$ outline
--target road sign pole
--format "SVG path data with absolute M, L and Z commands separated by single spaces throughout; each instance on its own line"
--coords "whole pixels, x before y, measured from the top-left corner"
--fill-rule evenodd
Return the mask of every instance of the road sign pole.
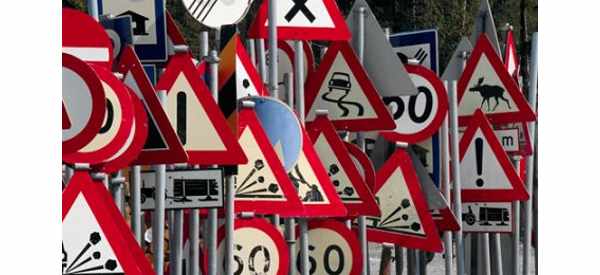
M 295 274 L 296 252 L 295 248 L 296 242 L 295 223 L 294 218 L 286 218 L 284 221 L 285 224 L 284 233 L 288 247 L 289 259 L 288 274 Z M 289 72 L 284 74 L 284 83 L 286 94 L 287 99 L 287 103 L 290 108 L 294 109 L 294 82 L 293 73 Z
M 481 240 L 480 245 L 482 246 L 483 254 L 481 255 L 483 258 L 482 264 L 483 266 L 483 274 L 486 275 L 491 275 L 491 271 L 490 244 L 490 237 L 489 233 L 481 233 L 480 238 L 481 236 Z
M 171 242 L 174 246 L 170 248 L 170 251 L 173 255 L 173 262 L 169 264 L 173 265 L 173 272 L 175 272 L 170 274 L 181 275 L 183 268 L 182 264 L 183 246 L 183 210 L 178 209 L 173 211 L 173 227 L 169 229 L 174 231 L 173 238 L 175 239 Z
M 512 263 L 511 267 L 512 273 L 510 272 L 508 273 L 512 275 L 516 275 L 520 274 L 519 271 L 519 266 L 521 261 L 519 256 L 520 254 L 520 248 L 521 240 L 520 242 L 521 222 L 521 202 L 519 201 L 512 202 L 513 214 L 513 219 L 514 227 L 513 225 L 512 244 Z M 513 156 L 513 162 L 514 166 L 520 169 L 520 164 L 521 156 Z
M 156 180 L 154 196 L 155 206 L 153 218 L 152 233 L 152 239 L 154 258 L 154 267 L 156 275 L 162 275 L 164 271 L 164 245 L 165 211 L 166 165 L 164 164 L 154 165 L 154 169 L 156 173 Z M 167 97 L 165 89 L 157 92 L 157 94 L 164 109 L 167 103 Z
M 442 161 L 441 168 L 441 185 L 442 193 L 445 199 L 449 202 L 451 201 L 450 188 L 450 169 L 449 146 L 448 116 L 446 116 L 442 124 L 441 129 L 441 157 Z M 451 275 L 453 270 L 453 250 L 452 231 L 445 231 L 444 234 L 445 264 L 445 275 Z M 444 85 L 446 90 L 448 90 L 448 82 L 444 80 Z M 459 215 L 458 213 L 455 215 Z
M 259 72 L 263 83 L 267 83 L 267 76 L 266 61 L 265 44 L 265 40 L 261 38 L 262 39 L 257 39 L 257 41 L 256 45 L 258 49 L 257 52 L 257 60 Z
M 255 44 L 255 40 L 253 39 L 248 39 L 246 45 L 247 50 L 251 60 L 251 63 L 256 67 L 257 67 L 256 52 Z
M 396 274 L 397 275 L 402 275 L 404 268 L 404 251 L 405 249 L 398 245 L 394 245 L 395 262 Z
M 98 1 L 96 0 L 87 0 L 86 2 L 88 10 L 88 14 L 92 17 L 97 21 L 99 21 L 99 16 Z
M 278 51 L 277 42 L 278 41 L 277 34 L 277 1 L 269 1 L 268 14 L 269 26 L 268 24 L 269 50 L 269 58 L 270 62 L 268 83 L 270 92 L 272 97 L 279 98 L 278 91 L 278 74 L 277 55 Z
M 122 214 L 124 213 L 123 200 L 124 202 L 123 193 L 123 185 L 125 181 L 123 177 L 122 178 L 122 173 L 120 171 L 116 173 L 110 178 L 109 184 L 111 193 L 115 202 L 115 204 L 119 210 Z
M 492 233 L 491 238 L 491 242 L 493 243 L 494 249 L 493 253 L 494 259 L 494 273 L 492 274 L 499 275 L 503 275 L 502 251 L 501 242 L 501 237 L 499 233 Z
M 462 225 L 462 204 L 461 193 L 460 168 L 458 160 L 459 158 L 459 144 L 458 121 L 457 86 L 457 81 L 453 80 L 451 85 L 451 89 L 449 89 L 449 114 L 450 146 L 450 153 L 452 161 L 451 164 L 452 174 L 454 178 L 453 185 L 454 211 L 459 225 Z M 464 265 L 464 245 L 462 228 L 455 233 L 456 245 L 457 274 L 464 275 L 465 266 Z
M 141 221 L 141 166 L 137 165 L 131 166 L 130 175 L 130 191 L 131 219 L 132 231 L 138 244 L 142 245 L 142 235 L 143 227 Z
M 526 175 L 527 179 L 526 183 L 526 187 L 531 197 L 525 202 L 525 215 L 524 220 L 525 226 L 524 237 L 523 270 L 523 275 L 528 275 L 530 271 L 530 259 L 532 235 L 532 219 L 533 197 L 535 196 L 533 187 L 534 173 L 534 162 L 536 154 L 535 150 L 536 138 L 536 122 L 529 122 L 528 125 L 529 133 L 525 133 L 529 135 L 532 145 L 532 154 L 526 159 Z M 537 101 L 538 69 L 538 33 L 534 33 L 532 37 L 531 46 L 530 76 L 528 86 L 529 84 L 529 92 L 528 97 L 529 103 L 535 113 L 537 113 Z
M 293 73 L 291 72 L 284 74 L 284 83 L 286 94 L 287 102 L 288 106 L 294 110 L 295 109 L 294 104 L 294 102 Z

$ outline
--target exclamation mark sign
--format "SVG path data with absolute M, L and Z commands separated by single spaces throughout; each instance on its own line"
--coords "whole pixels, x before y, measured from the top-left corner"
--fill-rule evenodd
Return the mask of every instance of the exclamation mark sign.
M 476 157 L 476 164 L 477 176 L 481 177 L 482 173 L 483 163 L 483 155 L 482 157 L 483 151 L 483 139 L 478 137 L 475 141 Z M 478 178 L 476 181 L 476 185 L 481 188 L 484 184 L 484 182 L 482 178 Z

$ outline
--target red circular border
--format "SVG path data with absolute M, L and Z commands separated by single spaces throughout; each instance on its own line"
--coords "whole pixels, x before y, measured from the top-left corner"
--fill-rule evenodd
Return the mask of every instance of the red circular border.
M 303 41 L 303 52 L 307 62 L 307 70 L 306 75 L 304 75 L 305 79 L 308 79 L 308 76 L 312 74 L 314 70 L 314 55 L 312 49 L 307 41 Z M 295 63 L 294 48 L 285 41 L 280 40 L 278 43 L 278 48 L 284 51 L 290 60 L 291 62 L 294 75 L 295 75 Z
M 76 152 L 63 156 L 63 161 L 70 163 L 79 163 L 98 164 L 108 159 L 117 153 L 121 147 L 125 144 L 130 133 L 131 127 L 133 127 L 134 112 L 131 97 L 125 85 L 116 78 L 112 72 L 100 65 L 91 64 L 91 66 L 101 79 L 103 81 L 113 89 L 118 99 L 122 114 L 121 124 L 114 138 L 103 147 L 95 151 L 89 152 Z
M 236 230 L 240 228 L 249 227 L 257 229 L 268 235 L 273 241 L 278 249 L 279 259 L 279 268 L 276 273 L 278 275 L 286 275 L 288 271 L 289 261 L 288 246 L 280 231 L 264 219 L 260 218 L 255 218 L 251 219 L 236 219 L 234 225 L 234 235 Z M 217 250 L 221 241 L 224 241 L 225 235 L 225 224 L 219 228 L 217 235 Z M 204 266 L 204 273 L 206 273 L 207 267 L 208 252 L 205 251 Z
M 343 142 L 351 155 L 356 158 L 362 167 L 365 173 L 365 181 L 370 190 L 374 195 L 375 179 L 376 175 L 375 172 L 374 167 L 369 158 L 369 157 L 354 144 L 346 142 Z
M 62 142 L 62 153 L 63 155 L 75 152 L 83 147 L 93 140 L 94 137 L 101 127 L 105 116 L 105 107 L 104 102 L 105 94 L 100 79 L 94 70 L 85 62 L 69 54 L 62 53 L 62 66 L 68 68 L 78 74 L 84 81 L 88 88 L 92 99 L 92 108 L 88 122 L 81 131 L 70 139 Z
M 359 241 L 356 236 L 354 232 L 347 227 L 346 224 L 338 221 L 330 220 L 313 220 L 308 223 L 308 228 L 309 230 L 321 228 L 329 229 L 339 234 L 347 243 L 352 251 L 353 264 L 351 269 L 349 275 L 360 275 L 364 264 L 362 260 L 357 261 L 357 259 L 361 259 L 362 255 Z
M 448 97 L 443 83 L 434 72 L 423 66 L 421 66 L 406 64 L 405 67 L 408 73 L 418 75 L 426 79 L 433 87 L 438 99 L 438 106 L 437 111 L 433 119 L 429 124 L 419 132 L 411 134 L 402 134 L 395 131 L 385 131 L 379 132 L 382 136 L 391 141 L 399 141 L 414 144 L 424 140 L 434 135 L 435 133 L 440 127 L 448 111 Z
M 144 147 L 148 133 L 148 119 L 144 108 L 140 99 L 139 100 L 132 89 L 127 86 L 133 105 L 134 109 L 135 129 L 133 133 L 133 139 L 126 150 L 111 160 L 95 167 L 95 169 L 108 173 L 112 173 L 117 171 L 120 169 L 125 167 L 136 159 L 138 155 Z

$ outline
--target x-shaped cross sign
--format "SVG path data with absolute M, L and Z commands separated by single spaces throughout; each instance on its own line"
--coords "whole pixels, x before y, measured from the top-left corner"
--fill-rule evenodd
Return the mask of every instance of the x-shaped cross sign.
M 295 17 L 298 12 L 302 12 L 304 15 L 311 23 L 316 19 L 312 12 L 307 8 L 305 4 L 308 0 L 292 0 L 294 3 L 294 5 L 287 13 L 284 18 L 289 22 Z

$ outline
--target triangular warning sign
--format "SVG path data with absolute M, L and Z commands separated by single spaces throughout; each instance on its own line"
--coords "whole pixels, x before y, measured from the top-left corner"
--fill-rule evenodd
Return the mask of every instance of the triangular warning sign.
M 175 21 L 168 10 L 165 9 L 165 13 L 167 36 L 167 52 L 169 56 L 174 55 L 175 53 L 175 45 L 187 45 L 187 44 L 183 35 L 179 29 Z M 191 53 L 189 49 L 187 51 Z
M 129 46 L 123 50 L 118 67 L 118 71 L 124 75 L 123 81 L 143 103 L 148 119 L 148 136 L 143 148 L 135 162 L 137 164 L 179 163 L 187 162 L 187 155 L 173 128 L 169 122 L 168 118 L 146 73 L 133 48 Z
M 302 149 L 297 162 L 293 169 L 288 174 L 289 178 L 295 186 L 299 197 L 302 202 L 304 209 L 304 217 L 341 217 L 346 216 L 347 212 L 340 198 L 337 194 L 336 190 L 328 175 L 326 170 L 318 156 L 306 131 L 303 128 L 303 138 Z
M 133 237 L 119 210 L 115 206 L 110 195 L 102 183 L 93 181 L 87 172 L 77 171 L 62 194 L 62 274 L 97 274 L 148 275 L 155 274 L 142 250 Z
M 520 64 L 515 42 L 512 30 L 508 30 L 506 36 L 506 43 L 504 61 L 505 67 L 509 74 L 512 76 L 516 83 L 520 80 L 518 79 L 519 75 Z
M 529 196 L 522 182 L 502 146 L 495 135 L 489 122 L 481 110 L 477 110 L 470 124 L 465 131 L 460 141 L 460 173 L 462 189 L 462 200 L 465 202 L 499 202 L 521 200 L 527 200 Z
M 377 183 L 374 190 L 381 212 L 381 216 L 375 217 L 368 217 L 367 237 L 369 241 L 393 243 L 409 248 L 420 249 L 432 252 L 442 252 L 442 243 L 422 193 L 416 174 L 409 156 L 404 150 L 396 150 L 377 172 Z
M 335 40 L 349 40 L 351 35 L 342 15 L 337 6 L 335 0 L 277 0 L 277 31 L 279 40 L 326 40 L 330 41 Z M 257 15 L 249 30 L 248 36 L 251 38 L 268 38 L 268 14 L 269 0 L 266 0 L 262 2 Z
M 464 71 L 458 83 L 458 97 L 459 125 L 466 126 L 476 110 L 481 108 L 493 124 L 501 124 L 522 121 L 534 121 L 536 117 L 533 111 L 527 102 L 513 78 L 509 75 L 497 54 L 495 52 L 485 34 L 481 34 L 473 51 L 468 60 Z
M 408 152 L 412 160 L 414 169 L 417 175 L 427 202 L 430 212 L 438 230 L 443 231 L 455 231 L 460 229 L 460 226 L 456 218 L 450 209 L 450 206 L 448 202 L 442 195 L 439 189 L 435 185 L 431 177 L 418 156 L 411 147 Z
M 239 142 L 248 158 L 247 164 L 238 165 L 238 178 L 235 191 L 235 212 L 250 211 L 259 214 L 278 214 L 282 216 L 302 216 L 303 209 L 295 189 L 287 175 L 275 151 L 263 129 L 253 109 L 244 108 L 239 113 Z
M 480 6 L 478 11 L 475 17 L 474 23 L 473 30 L 471 34 L 471 42 L 476 43 L 477 39 L 481 34 L 485 34 L 492 41 L 490 41 L 496 54 L 500 57 L 500 45 L 498 39 L 497 32 L 493 17 L 491 10 L 491 7 L 488 0 L 480 0 Z
M 67 129 L 71 128 L 71 122 L 65 107 L 64 101 L 63 100 L 62 107 L 62 129 Z
M 337 192 L 348 211 L 348 216 L 354 216 L 365 215 L 376 216 L 380 214 L 377 204 L 373 195 L 356 168 L 343 142 L 337 134 L 333 125 L 325 116 L 317 116 L 308 131 L 318 156 L 328 172 L 330 178 Z
M 180 140 L 188 156 L 188 164 L 234 164 L 245 163 L 247 160 L 233 133 L 228 127 L 224 117 L 208 89 L 201 79 L 188 54 L 179 54 L 171 57 L 164 73 L 156 85 L 156 90 L 166 90 L 168 101 L 166 110 L 171 124 L 175 129 Z
M 328 110 L 329 117 L 337 129 L 357 131 L 382 130 L 391 130 L 395 128 L 395 123 L 389 112 L 349 44 L 341 41 L 331 43 L 318 69 L 309 77 L 306 88 L 306 119 L 308 123 L 315 120 L 317 110 Z

